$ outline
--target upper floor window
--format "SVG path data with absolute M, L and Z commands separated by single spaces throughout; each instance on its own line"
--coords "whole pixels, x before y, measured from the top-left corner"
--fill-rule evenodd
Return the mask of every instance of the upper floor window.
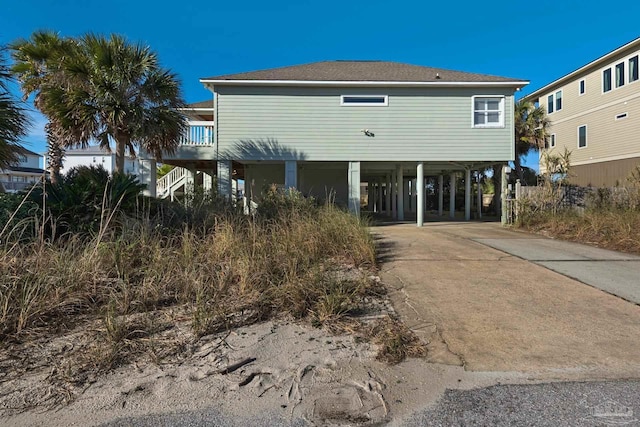
M 554 111 L 558 111 L 562 109 L 562 90 L 561 90 L 559 91 L 558 91 L 554 94 L 549 95 L 547 99 L 547 113 L 553 113 Z
M 633 82 L 638 80 L 639 78 L 639 56 L 637 55 L 629 59 L 629 82 Z
M 388 95 L 341 95 L 341 106 L 388 106 Z
M 616 88 L 623 86 L 625 83 L 625 63 L 623 62 L 618 64 L 615 67 L 615 78 Z
M 479 96 L 473 98 L 473 127 L 504 127 L 504 96 L 489 96 L 483 97 Z
M 579 81 L 579 95 L 581 95 L 585 94 L 586 90 L 586 83 L 584 79 L 583 79 Z
M 578 148 L 583 148 L 587 146 L 587 125 L 583 125 L 578 127 Z
M 603 70 L 602 76 L 603 88 L 603 92 L 607 92 L 611 90 L 612 88 L 612 79 L 611 68 L 610 68 Z

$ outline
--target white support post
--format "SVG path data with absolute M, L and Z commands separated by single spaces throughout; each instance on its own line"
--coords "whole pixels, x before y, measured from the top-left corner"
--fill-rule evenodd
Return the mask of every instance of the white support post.
M 143 191 L 143 195 L 150 197 L 156 197 L 157 193 L 157 167 L 156 160 L 151 158 L 152 159 L 140 159 L 139 163 L 140 167 L 140 174 L 139 178 L 141 183 L 146 185 L 146 187 Z
M 466 169 L 465 172 L 465 221 L 469 221 L 471 218 L 471 173 L 470 169 Z
M 391 203 L 392 219 L 396 220 L 398 219 L 397 212 L 398 212 L 397 207 L 397 173 L 395 170 L 392 172 L 391 181 Z
M 285 189 L 293 189 L 297 188 L 297 161 L 293 160 L 294 161 L 285 161 Z
M 189 165 L 186 167 L 187 171 L 185 175 L 185 184 L 184 191 L 185 195 L 188 194 L 193 194 L 195 190 L 195 181 L 197 172 L 194 165 Z
M 217 165 L 217 176 L 218 192 L 219 196 L 232 201 L 232 162 L 229 160 L 218 160 Z
M 404 181 L 402 165 L 397 166 L 396 174 L 398 186 L 397 205 L 397 221 L 404 221 L 404 192 L 403 185 Z
M 440 217 L 443 216 L 443 208 L 444 196 L 443 191 L 444 187 L 443 183 L 444 181 L 444 177 L 443 175 L 439 175 L 438 180 L 438 214 Z
M 360 214 L 360 164 L 359 160 L 354 162 L 349 162 L 348 169 L 349 200 L 349 209 L 353 214 L 358 215 Z
M 450 175 L 450 187 L 449 210 L 449 215 L 451 219 L 455 219 L 455 204 L 456 182 L 456 175 L 453 171 Z
M 482 193 L 482 189 L 481 182 L 480 173 L 478 174 L 477 187 L 477 211 L 478 219 L 482 219 L 482 204 L 483 200 Z
M 389 173 L 385 178 L 385 194 L 386 214 L 390 217 L 392 217 L 391 198 L 391 176 Z
M 417 226 L 422 227 L 424 223 L 425 196 L 424 169 L 424 163 L 420 161 L 417 165 L 417 179 L 415 182 L 415 188 L 417 191 Z
M 404 207 L 403 212 L 409 212 L 411 211 L 410 200 L 411 202 L 410 191 L 410 181 L 411 180 L 407 179 L 403 181 L 403 189 Z

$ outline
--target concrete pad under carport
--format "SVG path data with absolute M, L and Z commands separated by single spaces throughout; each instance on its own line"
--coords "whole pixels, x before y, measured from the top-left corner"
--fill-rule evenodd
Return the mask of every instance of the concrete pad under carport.
M 371 228 L 382 248 L 381 278 L 390 288 L 394 307 L 411 328 L 428 344 L 430 362 L 457 363 L 472 371 L 520 371 L 541 379 L 578 379 L 640 377 L 640 349 L 637 345 L 640 339 L 640 307 L 527 261 L 475 242 L 473 238 L 519 238 L 520 233 L 511 232 L 491 223 L 427 223 L 423 229 L 407 224 Z

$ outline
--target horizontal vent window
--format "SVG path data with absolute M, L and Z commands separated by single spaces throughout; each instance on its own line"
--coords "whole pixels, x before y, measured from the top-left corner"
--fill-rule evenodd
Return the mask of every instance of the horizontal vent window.
M 341 105 L 345 105 L 370 106 L 384 106 L 388 105 L 388 96 L 384 95 L 376 96 L 361 95 L 363 96 L 349 95 L 342 95 L 341 98 Z
M 627 117 L 627 113 L 624 113 L 616 115 L 616 120 L 618 120 L 623 119 Z

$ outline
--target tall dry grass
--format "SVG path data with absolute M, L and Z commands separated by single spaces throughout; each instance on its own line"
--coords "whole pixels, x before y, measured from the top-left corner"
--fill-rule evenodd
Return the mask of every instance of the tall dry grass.
M 115 341 L 121 340 L 124 328 L 117 320 L 120 316 L 147 312 L 171 305 L 188 304 L 194 332 L 200 336 L 240 323 L 256 321 L 280 313 L 288 313 L 298 317 L 310 316 L 319 321 L 339 317 L 355 307 L 359 298 L 368 292 L 368 284 L 359 279 L 353 280 L 330 273 L 341 265 L 373 265 L 375 257 L 373 243 L 365 226 L 355 217 L 331 205 L 301 209 L 294 205 L 279 208 L 277 215 L 268 218 L 245 216 L 228 209 L 221 213 L 211 212 L 210 227 L 185 227 L 177 232 L 169 232 L 152 221 L 120 218 L 118 229 L 105 228 L 95 235 L 72 234 L 56 240 L 34 239 L 25 242 L 5 239 L 0 247 L 0 337 L 19 336 L 38 330 L 52 331 L 72 325 L 87 314 L 104 316 L 107 332 Z

